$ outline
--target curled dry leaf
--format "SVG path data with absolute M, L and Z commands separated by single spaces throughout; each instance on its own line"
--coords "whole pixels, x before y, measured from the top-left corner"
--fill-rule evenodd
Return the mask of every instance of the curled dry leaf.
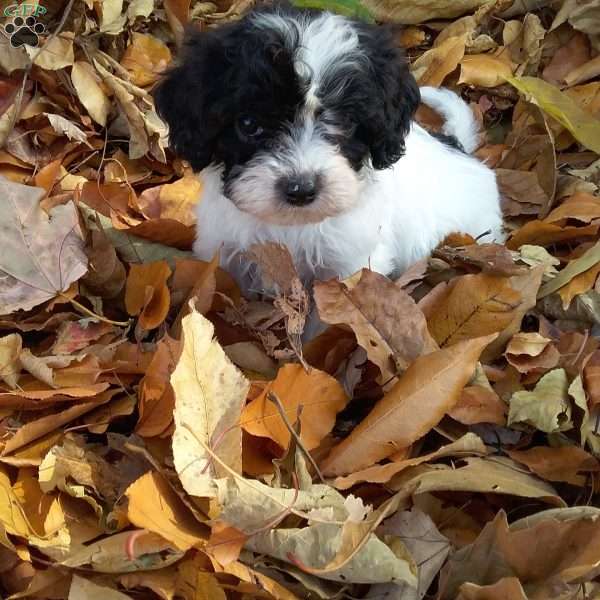
M 479 54 L 481 55 L 470 54 L 462 58 L 460 62 L 461 71 L 460 72 L 459 84 L 463 83 L 486 88 L 491 88 L 505 83 L 507 79 L 512 76 L 513 70 L 509 61 L 508 62 L 500 56 L 495 56 L 487 54 Z
M 497 336 L 490 335 L 461 342 L 417 359 L 384 397 L 352 432 L 349 436 L 333 448 L 321 465 L 323 473 L 329 476 L 344 475 L 373 464 L 408 446 L 431 430 L 458 401 L 461 390 L 471 377 L 483 348 Z
M 544 337 L 538 333 L 518 333 L 511 339 L 506 349 L 505 354 L 507 361 L 521 373 L 527 373 L 533 370 L 546 370 L 551 369 L 557 366 L 560 358 L 560 354 L 556 347 L 552 344 L 550 339 Z
M 348 399 L 341 385 L 331 376 L 316 369 L 305 370 L 301 365 L 288 364 L 283 366 L 278 372 L 275 380 L 267 385 L 261 394 L 245 407 L 240 422 L 244 430 L 253 435 L 270 438 L 283 449 L 288 447 L 291 435 L 276 405 L 268 399 L 270 394 L 275 394 L 284 407 L 286 417 L 289 423 L 294 423 L 300 414 L 300 438 L 308 451 L 317 447 L 334 426 L 336 415 L 346 406 Z
M 515 423 L 526 423 L 542 431 L 549 433 L 567 430 L 573 427 L 571 420 L 571 408 L 568 396 L 568 381 L 564 369 L 554 369 L 540 379 L 533 391 L 520 391 L 513 394 L 510 400 L 508 422 L 509 426 Z
M 139 265 L 132 265 L 126 283 L 125 302 L 128 313 L 134 316 L 139 314 L 139 324 L 143 329 L 148 330 L 156 328 L 166 319 L 170 306 L 170 294 L 167 281 L 171 274 L 171 270 L 165 261 L 160 261 Z
M 428 85 L 438 87 L 450 73 L 456 69 L 464 55 L 467 33 L 460 36 L 452 37 L 447 39 L 439 45 L 427 51 L 412 64 L 411 69 L 420 86 L 424 86 Z
M 431 337 L 423 314 L 412 298 L 387 278 L 374 272 L 365 269 L 360 272 L 360 277 L 357 281 L 352 278 L 343 282 L 333 280 L 326 282 L 317 282 L 314 287 L 315 293 L 315 300 L 321 319 L 330 324 L 348 324 L 354 332 L 360 345 L 364 348 L 370 360 L 380 368 L 383 380 L 387 380 L 394 376 L 398 370 L 404 370 L 414 359 L 435 349 L 436 345 Z
M 87 260 L 83 250 L 83 240 L 80 232 L 77 210 L 72 203 L 55 206 L 48 214 L 42 210 L 39 203 L 45 194 L 45 190 L 13 183 L 5 179 L 0 181 L 0 190 L 4 199 L 5 215 L 0 224 L 0 232 L 3 242 L 3 251 L 0 260 L 0 271 L 3 275 L 0 282 L 0 314 L 6 314 L 20 310 L 28 310 L 64 292 L 87 271 Z

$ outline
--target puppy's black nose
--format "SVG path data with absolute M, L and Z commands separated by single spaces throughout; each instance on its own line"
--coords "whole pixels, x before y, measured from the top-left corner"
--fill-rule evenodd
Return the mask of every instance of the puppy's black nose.
M 303 206 L 312 203 L 315 199 L 317 194 L 318 180 L 317 175 L 299 175 L 286 178 L 281 181 L 281 187 L 287 203 L 296 206 Z

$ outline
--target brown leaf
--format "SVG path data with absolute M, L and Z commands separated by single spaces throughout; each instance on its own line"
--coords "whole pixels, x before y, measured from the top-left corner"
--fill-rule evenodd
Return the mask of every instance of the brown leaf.
M 325 282 L 316 282 L 314 288 L 315 300 L 321 320 L 331 324 L 348 324 L 356 335 L 358 343 L 365 349 L 370 360 L 380 368 L 384 380 L 393 377 L 398 370 L 404 370 L 416 357 L 434 350 L 436 346 L 428 331 L 424 316 L 411 297 L 400 289 L 391 281 L 383 276 L 365 269 L 360 274 L 358 281 L 352 278 L 343 282 L 332 280 Z
M 542 598 L 551 598 L 552 582 L 576 582 L 588 577 L 593 573 L 600 552 L 598 531 L 600 524 L 598 519 L 576 518 L 562 522 L 549 516 L 530 527 L 523 527 L 513 531 L 508 526 L 505 513 L 501 511 L 494 520 L 486 525 L 475 543 L 456 552 L 446 566 L 440 596 L 441 600 L 454 600 L 461 585 L 467 581 L 480 585 L 496 584 L 502 577 L 513 576 L 526 583 L 530 591 L 549 585 L 545 595 L 536 596 Z M 565 548 L 577 548 L 575 552 L 565 552 Z
M 181 347 L 179 342 L 165 335 L 159 342 L 155 353 L 148 367 L 148 371 L 142 379 L 139 388 L 139 416 L 135 431 L 139 435 L 143 437 L 151 437 L 160 435 L 169 429 L 172 423 L 172 417 L 175 404 L 174 392 L 170 383 L 170 377 L 176 366 Z
M 341 385 L 332 377 L 316 369 L 306 372 L 301 365 L 287 364 L 280 369 L 275 380 L 267 385 L 262 393 L 244 408 L 240 422 L 243 429 L 254 436 L 267 437 L 284 449 L 290 444 L 291 435 L 281 416 L 277 406 L 269 400 L 269 394 L 275 394 L 284 406 L 286 416 L 290 425 L 297 420 L 299 407 L 301 406 L 300 421 L 301 425 L 300 434 L 303 445 L 309 450 L 315 449 L 334 426 L 336 416 L 346 405 L 348 400 Z
M 507 406 L 493 390 L 479 385 L 472 385 L 464 388 L 457 403 L 447 414 L 457 421 L 465 425 L 470 425 L 478 423 L 492 423 L 502 426 L 506 425 Z
M 586 485 L 590 473 L 600 472 L 600 464 L 597 459 L 577 446 L 548 447 L 539 446 L 523 451 L 507 450 L 507 454 L 514 460 L 527 466 L 532 472 L 546 480 L 567 482 L 573 485 L 582 486 Z
M 547 223 L 556 223 L 568 219 L 574 219 L 585 223 L 589 223 L 600 218 L 600 198 L 584 192 L 578 192 L 568 198 L 559 206 L 550 212 L 544 220 Z
M 438 299 L 428 311 L 428 324 L 430 332 L 440 346 L 450 345 L 462 340 L 502 331 L 511 323 L 523 300 L 521 294 L 511 286 L 511 279 L 504 277 L 499 277 L 483 274 L 463 276 L 455 280 L 455 284 L 449 292 Z
M 563 227 L 537 220 L 527 222 L 523 227 L 513 232 L 506 245 L 511 250 L 516 250 L 526 244 L 530 245 L 547 246 L 553 243 L 568 241 L 579 239 L 583 240 L 587 238 L 596 238 L 599 229 L 599 225 L 590 225 L 583 227 L 579 227 L 567 226 Z
M 596 350 L 586 361 L 583 371 L 584 386 L 591 404 L 600 404 L 600 351 Z
M 131 269 L 126 283 L 125 302 L 127 310 L 130 315 L 139 315 L 139 324 L 143 329 L 148 330 L 158 327 L 164 320 L 168 314 L 170 303 L 170 293 L 166 283 L 171 274 L 171 270 L 165 260 L 139 265 L 131 265 Z
M 45 192 L 41 189 L 17 184 L 0 179 L 0 190 L 4 199 L 5 215 L 0 224 L 0 232 L 3 242 L 3 250 L 0 260 L 0 271 L 3 275 L 0 284 L 0 314 L 6 314 L 19 310 L 28 310 L 66 291 L 70 285 L 84 275 L 87 269 L 87 260 L 83 251 L 83 241 L 79 228 L 77 211 L 72 203 L 56 206 L 47 215 L 38 205 Z
M 507 361 L 517 369 L 521 373 L 528 373 L 532 371 L 546 370 L 551 369 L 557 366 L 560 358 L 560 354 L 549 338 L 545 338 L 538 333 L 517 333 L 510 341 L 506 349 L 505 354 Z
M 323 473 L 329 476 L 344 475 L 372 464 L 411 444 L 431 430 L 456 403 L 464 386 L 472 375 L 481 352 L 496 336 L 490 335 L 463 342 L 418 358 L 362 422 L 344 440 L 334 447 L 322 464 Z
M 588 61 L 590 57 L 590 45 L 588 37 L 579 32 L 575 32 L 567 43 L 556 50 L 550 61 L 544 69 L 542 73 L 543 79 L 555 85 L 563 84 L 567 76 L 578 67 L 582 65 Z

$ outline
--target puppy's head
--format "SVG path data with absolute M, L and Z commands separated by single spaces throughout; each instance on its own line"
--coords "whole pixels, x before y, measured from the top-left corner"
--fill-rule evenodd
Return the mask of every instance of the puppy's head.
M 170 127 L 170 145 L 198 171 L 212 164 L 222 167 L 225 195 L 240 209 L 274 224 L 311 224 L 352 209 L 358 201 L 362 173 L 365 168 L 385 169 L 398 160 L 404 152 L 404 140 L 420 98 L 418 88 L 388 30 L 359 23 L 328 13 L 276 9 L 252 13 L 240 21 L 211 31 L 189 34 L 180 64 L 168 73 L 154 93 L 158 110 Z

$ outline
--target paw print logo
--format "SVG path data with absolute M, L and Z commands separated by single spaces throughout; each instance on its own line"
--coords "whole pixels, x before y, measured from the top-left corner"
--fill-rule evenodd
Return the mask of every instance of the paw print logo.
M 16 48 L 26 44 L 32 46 L 37 46 L 39 40 L 39 36 L 45 31 L 45 26 L 39 22 L 32 16 L 24 18 L 20 16 L 15 16 L 10 23 L 3 25 L 3 30 L 10 40 L 11 46 Z

